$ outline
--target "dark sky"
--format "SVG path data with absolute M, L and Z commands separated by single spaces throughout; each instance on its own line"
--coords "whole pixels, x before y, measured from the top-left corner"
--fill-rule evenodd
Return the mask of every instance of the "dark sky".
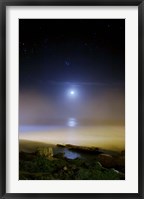
M 84 117 L 88 120 L 98 120 L 98 118 L 106 120 L 113 120 L 124 121 L 124 105 L 125 71 L 125 19 L 19 19 L 19 63 L 20 109 L 20 118 L 21 124 L 36 124 L 34 123 L 43 124 L 54 119 L 73 117 L 80 118 Z M 63 93 L 72 87 L 78 94 L 77 98 L 75 102 L 69 101 L 68 97 Z M 42 111 L 42 115 L 38 114 Z
M 20 88 L 23 87 L 29 86 L 29 81 L 31 81 L 31 86 L 37 87 L 35 84 L 44 83 L 48 81 L 57 82 L 101 82 L 124 83 L 125 59 L 125 19 L 108 19 L 104 20 L 92 19 L 47 19 L 43 20 L 39 19 L 20 19 L 19 24 L 20 32 L 19 36 L 20 54 Z

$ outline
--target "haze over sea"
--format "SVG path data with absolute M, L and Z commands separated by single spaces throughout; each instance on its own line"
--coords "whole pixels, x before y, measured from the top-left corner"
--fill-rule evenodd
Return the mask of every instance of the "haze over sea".
M 94 125 L 80 126 L 68 126 L 64 125 L 56 126 L 34 126 L 30 125 L 28 126 L 21 126 L 19 130 L 20 131 L 19 135 L 19 139 L 22 139 L 36 141 L 54 144 L 70 144 L 84 146 L 90 146 L 99 147 L 104 149 L 117 150 L 115 151 L 123 150 L 125 147 L 125 135 L 124 126 L 120 125 L 108 125 L 98 126 Z

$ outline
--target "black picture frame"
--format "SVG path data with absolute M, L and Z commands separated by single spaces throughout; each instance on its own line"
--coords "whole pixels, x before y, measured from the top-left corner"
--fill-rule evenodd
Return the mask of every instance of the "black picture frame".
M 115 198 L 113 199 L 121 198 L 125 199 L 128 198 L 132 198 L 136 199 L 140 198 L 144 198 L 143 186 L 144 176 L 143 170 L 144 166 L 144 143 L 143 120 L 143 99 L 144 94 L 143 89 L 144 80 L 143 76 L 144 72 L 143 70 L 144 62 L 144 4 L 143 0 L 0 0 L 0 46 L 1 44 L 0 53 L 0 197 L 3 198 L 73 198 L 77 199 L 78 198 L 99 198 L 103 199 L 110 198 Z M 138 165 L 139 163 L 138 171 L 139 175 L 138 184 L 138 193 L 134 194 L 130 193 L 114 193 L 108 194 L 110 193 L 104 193 L 86 194 L 82 193 L 78 194 L 74 193 L 70 194 L 62 193 L 41 194 L 41 193 L 36 194 L 34 193 L 28 194 L 30 193 L 6 193 L 6 187 L 7 183 L 6 178 L 6 125 L 7 127 L 6 120 L 6 6 L 45 6 L 47 5 L 60 6 L 119 6 L 138 6 L 138 25 L 139 29 L 138 40 L 139 41 L 138 45 L 138 86 L 139 84 L 138 91 L 138 152 L 139 150 L 138 157 Z

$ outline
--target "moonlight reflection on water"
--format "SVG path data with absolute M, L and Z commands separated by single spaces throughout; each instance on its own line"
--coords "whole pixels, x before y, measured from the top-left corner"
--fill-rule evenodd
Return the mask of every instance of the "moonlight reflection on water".
M 69 127 L 76 127 L 77 123 L 76 119 L 74 118 L 69 118 L 67 124 Z

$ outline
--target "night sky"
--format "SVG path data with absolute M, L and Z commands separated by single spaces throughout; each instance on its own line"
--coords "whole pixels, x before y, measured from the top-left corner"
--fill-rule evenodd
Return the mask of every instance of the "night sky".
M 19 82 L 20 108 L 20 126 L 34 126 L 38 126 L 65 125 L 70 127 L 101 125 L 120 125 L 124 126 L 125 114 L 125 39 L 125 19 L 19 19 Z
M 77 19 L 57 19 L 40 20 L 32 19 L 34 20 L 19 19 L 19 25 L 20 35 L 19 39 L 20 51 L 20 84 L 21 88 L 28 86 L 29 88 L 29 79 L 31 79 L 32 86 L 39 83 L 39 81 L 70 82 L 99 82 L 124 83 L 125 59 L 125 21 L 122 19 L 113 20 Z

